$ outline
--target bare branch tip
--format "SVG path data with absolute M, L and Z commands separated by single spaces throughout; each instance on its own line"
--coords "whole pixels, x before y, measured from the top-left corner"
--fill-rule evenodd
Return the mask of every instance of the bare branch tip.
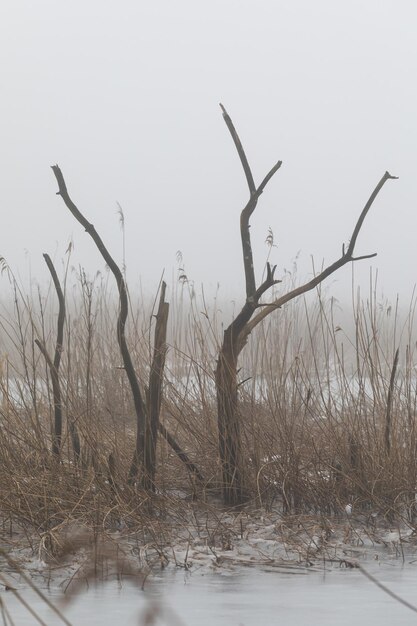
M 356 257 L 352 257 L 349 259 L 353 262 L 357 261 L 370 259 L 376 257 L 377 255 L 376 251 L 375 253 L 364 255 L 363 255 Z
M 388 178 L 386 179 L 391 179 L 396 180 L 400 177 L 392 175 L 387 171 L 386 170 L 385 175 Z

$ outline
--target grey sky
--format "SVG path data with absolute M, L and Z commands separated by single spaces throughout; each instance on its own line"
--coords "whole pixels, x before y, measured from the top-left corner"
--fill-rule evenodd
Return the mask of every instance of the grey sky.
M 264 241 L 270 225 L 277 245 L 271 254 L 280 275 L 300 250 L 299 275 L 309 274 L 312 254 L 317 265 L 334 260 L 348 239 L 361 208 L 386 169 L 401 179 L 387 183 L 375 204 L 358 241 L 357 253 L 379 252 L 371 267 L 378 267 L 380 285 L 391 299 L 398 291 L 406 301 L 416 280 L 417 178 L 415 173 L 417 142 L 417 4 L 411 0 L 285 0 L 184 0 L 147 2 L 130 0 L 3 1 L 0 10 L 1 84 L 1 193 L 2 221 L 0 251 L 17 274 L 27 275 L 29 261 L 33 275 L 42 283 L 48 276 L 41 254 L 48 251 L 59 264 L 72 237 L 75 245 L 71 263 L 83 265 L 91 274 L 104 265 L 93 244 L 55 194 L 57 186 L 49 165 L 59 163 L 74 201 L 96 227 L 117 261 L 122 261 L 122 239 L 116 211 L 119 201 L 125 212 L 128 277 L 132 289 L 139 278 L 152 291 L 164 267 L 170 281 L 177 249 L 182 251 L 188 276 L 210 290 L 219 282 L 225 297 L 238 297 L 244 285 L 238 225 L 239 214 L 247 196 L 246 181 L 217 103 L 223 102 L 236 125 L 258 182 L 278 158 L 284 164 L 262 197 L 251 223 L 256 265 L 260 277 L 268 251 Z M 350 291 L 351 270 L 343 268 L 332 288 L 338 297 Z M 367 290 L 370 261 L 355 267 L 358 282 Z

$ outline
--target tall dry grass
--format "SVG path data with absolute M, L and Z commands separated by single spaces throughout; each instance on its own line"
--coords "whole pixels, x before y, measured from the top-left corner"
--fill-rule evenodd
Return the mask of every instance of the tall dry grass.
M 105 273 L 89 279 L 81 269 L 76 270 L 63 266 L 67 316 L 60 374 L 65 420 L 61 463 L 50 453 L 53 406 L 50 376 L 43 357 L 34 344 L 37 337 L 48 347 L 54 347 L 57 305 L 53 288 L 25 294 L 11 273 L 3 275 L 4 288 L 9 288 L 9 304 L 3 304 L 0 320 L 1 367 L 0 372 L 0 505 L 4 534 L 18 528 L 30 537 L 36 536 L 53 551 L 54 529 L 76 522 L 96 531 L 125 526 L 143 534 L 144 541 L 165 542 L 172 527 L 188 523 L 183 504 L 189 499 L 214 502 L 219 490 L 214 369 L 222 331 L 231 315 L 218 296 L 209 298 L 195 291 L 184 273 L 173 282 L 163 405 L 161 417 L 204 476 L 204 484 L 198 486 L 164 440 L 158 450 L 157 495 L 151 498 L 126 481 L 135 443 L 135 417 L 130 392 L 121 363 L 115 332 L 118 303 Z M 406 312 L 379 300 L 377 286 L 371 283 L 369 293 L 362 297 L 355 293 L 349 310 L 341 310 L 337 302 L 319 291 L 311 299 L 292 302 L 269 318 L 254 332 L 242 355 L 240 375 L 240 408 L 244 439 L 243 454 L 249 504 L 268 508 L 277 507 L 288 513 L 306 512 L 325 515 L 341 512 L 348 502 L 369 516 L 375 511 L 391 520 L 396 517 L 415 524 L 416 454 L 415 298 Z M 128 339 L 139 380 L 145 387 L 151 362 L 154 301 L 131 297 L 132 313 L 129 322 Z M 81 443 L 80 459 L 72 450 L 70 426 L 75 424 Z M 398 366 L 393 370 L 396 348 L 400 348 Z

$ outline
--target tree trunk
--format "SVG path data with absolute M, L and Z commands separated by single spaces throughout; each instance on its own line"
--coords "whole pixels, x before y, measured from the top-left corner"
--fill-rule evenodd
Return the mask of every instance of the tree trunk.
M 238 411 L 237 357 L 235 353 L 227 343 L 225 335 L 225 341 L 219 354 L 216 370 L 216 385 L 219 440 L 219 452 L 222 476 L 222 490 L 223 500 L 226 505 L 235 506 L 242 504 L 244 499 L 242 465 L 240 419 Z
M 224 503 L 235 506 L 243 503 L 244 495 L 242 470 L 244 466 L 241 453 L 240 416 L 238 412 L 237 383 L 237 360 L 241 351 L 253 329 L 271 313 L 290 301 L 313 289 L 340 268 L 351 262 L 374 257 L 375 253 L 355 257 L 354 253 L 357 239 L 365 219 L 376 197 L 387 180 L 395 178 L 386 171 L 370 196 L 357 221 L 347 248 L 343 243 L 341 256 L 306 283 L 297 287 L 266 304 L 260 304 L 261 297 L 270 289 L 280 281 L 274 278 L 276 266 L 266 265 L 266 278 L 257 289 L 253 260 L 250 231 L 250 219 L 266 186 L 281 166 L 282 162 L 278 161 L 267 174 L 259 186 L 256 186 L 249 163 L 239 137 L 231 119 L 224 107 L 220 105 L 223 113 L 223 117 L 231 135 L 244 171 L 249 191 L 249 198 L 240 215 L 240 227 L 246 287 L 246 302 L 237 317 L 225 331 L 216 369 L 216 385 L 218 416 L 219 450 L 222 471 L 222 486 Z M 388 400 L 385 441 L 387 450 L 390 444 L 390 400 Z
M 143 477 L 143 484 L 144 488 L 150 491 L 155 491 L 156 457 L 156 448 L 163 389 L 163 379 L 165 360 L 167 349 L 166 340 L 168 316 L 169 312 L 169 304 L 165 302 L 166 284 L 163 280 L 161 287 L 161 291 L 159 305 L 156 320 L 154 342 L 154 350 L 153 357 L 149 379 L 149 390 L 147 396 L 147 415 L 145 433 L 145 446 L 144 455 L 146 472 Z

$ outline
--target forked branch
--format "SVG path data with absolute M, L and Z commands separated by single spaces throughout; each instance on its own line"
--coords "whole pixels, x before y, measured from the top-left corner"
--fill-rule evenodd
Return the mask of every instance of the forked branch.
M 235 145 L 244 170 L 249 190 L 251 196 L 256 193 L 256 188 L 253 177 L 252 172 L 247 159 L 246 155 L 239 137 L 233 123 L 224 106 L 220 102 L 220 107 L 223 113 L 223 117 L 231 135 Z
M 120 309 L 117 324 L 117 337 L 124 366 L 131 387 L 137 420 L 137 433 L 136 448 L 129 475 L 129 479 L 133 479 L 139 468 L 144 462 L 145 440 L 147 413 L 125 337 L 125 328 L 128 312 L 128 302 L 126 285 L 121 271 L 104 244 L 94 227 L 78 209 L 69 196 L 63 175 L 59 167 L 55 164 L 52 168 L 58 183 L 59 190 L 56 194 L 61 196 L 67 207 L 77 220 L 85 229 L 89 233 L 110 269 L 115 277 L 119 293 Z M 159 423 L 158 429 L 178 456 L 186 465 L 189 470 L 202 480 L 201 475 L 174 438 L 165 427 Z M 163 362 L 159 364 L 161 377 L 162 376 Z M 165 303 L 165 319 L 168 313 L 167 303 Z M 143 468 L 147 474 L 147 468 Z
M 58 185 L 59 190 L 56 194 L 61 196 L 68 209 L 91 237 L 96 245 L 113 274 L 116 280 L 119 293 L 120 305 L 120 309 L 117 324 L 117 337 L 123 362 L 132 392 L 137 420 L 137 432 L 136 455 L 143 460 L 146 413 L 146 409 L 142 397 L 138 382 L 125 337 L 125 328 L 128 312 L 128 300 L 126 287 L 122 272 L 112 257 L 92 224 L 86 219 L 73 202 L 69 196 L 63 175 L 57 164 L 51 167 L 55 175 Z
M 254 303 L 256 296 L 256 285 L 253 261 L 253 257 L 250 234 L 250 229 L 249 220 L 255 209 L 259 198 L 270 180 L 282 165 L 282 161 L 278 161 L 271 169 L 258 187 L 256 187 L 251 169 L 238 134 L 229 115 L 223 105 L 219 104 L 223 113 L 223 117 L 231 135 L 240 159 L 246 178 L 249 189 L 250 196 L 248 201 L 241 213 L 240 224 L 242 247 L 246 285 L 246 297 L 248 302 Z
M 248 336 L 256 326 L 274 310 L 281 307 L 288 302 L 301 295 L 315 288 L 328 277 L 347 263 L 375 257 L 376 253 L 362 255 L 355 257 L 354 252 L 357 239 L 366 217 L 372 205 L 383 186 L 388 180 L 399 179 L 397 177 L 385 172 L 366 203 L 356 223 L 347 249 L 343 245 L 341 257 L 307 282 L 283 295 L 270 304 L 265 306 L 245 327 L 241 333 L 240 340 L 243 346 L 245 344 Z
M 277 265 L 271 266 L 267 261 L 267 275 L 264 281 L 256 291 L 255 298 L 255 302 L 258 303 L 263 294 L 269 289 L 282 281 L 274 278 Z

